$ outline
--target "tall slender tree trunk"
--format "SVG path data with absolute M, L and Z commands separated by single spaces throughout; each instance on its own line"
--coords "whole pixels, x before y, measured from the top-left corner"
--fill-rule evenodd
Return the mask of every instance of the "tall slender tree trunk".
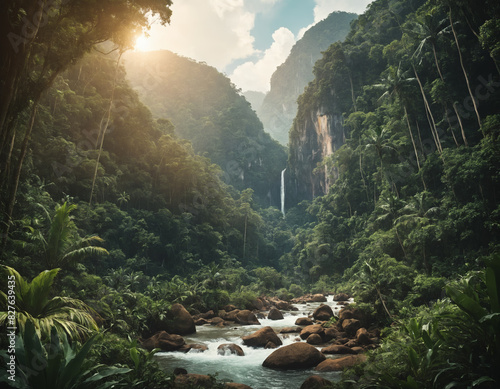
M 460 48 L 457 35 L 454 26 L 452 18 L 452 10 L 450 6 L 449 13 L 449 18 L 454 38 L 457 49 L 462 70 L 463 71 L 467 86 L 469 94 L 472 100 L 473 106 L 476 114 L 479 127 L 481 127 L 481 121 L 475 97 L 474 96 L 471 89 L 468 75 L 464 65 L 463 59 Z
M 38 107 L 40 96 L 33 103 L 31 114 L 18 158 L 16 168 L 10 184 L 7 188 L 8 194 L 4 217 L 4 225 L 1 246 L 2 252 L 4 250 L 12 221 L 12 216 L 15 204 L 16 197 L 24 160 L 27 152 L 29 140 L 30 139 Z
M 106 115 L 106 121 L 104 126 L 102 125 L 104 117 L 101 120 L 99 137 L 96 139 L 100 138 L 100 142 L 98 154 L 96 161 L 94 172 L 89 200 L 89 205 L 91 205 L 93 196 L 98 169 L 103 147 L 104 138 L 110 122 L 111 116 L 111 112 L 114 100 L 114 96 L 116 85 L 117 76 L 119 64 L 122 55 L 121 51 L 116 64 L 113 85 L 108 108 Z
M 442 153 L 442 147 L 437 129 L 433 115 L 430 106 L 426 97 L 424 89 L 417 72 L 415 67 L 412 64 L 417 81 L 419 85 L 422 96 L 424 101 L 424 105 L 426 109 L 426 112 L 428 116 L 428 119 L 430 123 L 431 131 L 433 135 L 436 145 L 437 148 L 440 153 Z

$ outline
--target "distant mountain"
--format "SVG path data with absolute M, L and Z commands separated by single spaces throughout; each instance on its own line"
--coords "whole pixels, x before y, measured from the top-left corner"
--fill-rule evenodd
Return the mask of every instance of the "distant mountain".
M 265 130 L 275 139 L 285 146 L 288 142 L 288 133 L 297 112 L 297 99 L 309 82 L 314 79 L 312 71 L 315 62 L 321 58 L 322 54 L 332 43 L 344 39 L 349 31 L 351 21 L 356 18 L 357 14 L 342 12 L 334 12 L 325 19 L 309 29 L 304 35 L 293 47 L 286 61 L 272 74 L 270 91 L 266 96 L 260 108 L 255 108 L 264 125 Z
M 266 95 L 265 93 L 256 91 L 245 91 L 247 92 L 243 92 L 243 95 L 246 99 L 251 105 L 253 110 L 257 112 L 258 115 L 258 111 L 261 107 L 263 102 Z
M 240 190 L 252 188 L 262 205 L 279 205 L 280 172 L 286 165 L 287 156 L 284 147 L 264 132 L 262 124 L 245 97 L 241 96 L 229 79 L 214 68 L 187 58 L 179 56 L 169 51 L 155 51 L 153 52 L 132 52 L 125 55 L 124 62 L 128 77 L 132 86 L 138 93 L 143 103 L 150 108 L 154 116 L 170 120 L 178 136 L 191 142 L 196 153 L 206 156 L 222 168 L 225 182 Z

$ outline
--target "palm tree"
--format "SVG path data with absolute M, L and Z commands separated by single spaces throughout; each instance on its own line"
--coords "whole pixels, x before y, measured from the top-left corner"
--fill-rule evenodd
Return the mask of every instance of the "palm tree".
M 65 335 L 61 336 L 53 327 L 50 337 L 50 342 L 43 344 L 44 339 L 40 339 L 32 322 L 28 321 L 24 332 L 16 336 L 16 357 L 18 365 L 16 381 L 22 388 L 33 389 L 103 389 L 111 387 L 124 379 L 126 374 L 133 370 L 127 367 L 109 366 L 92 363 L 88 355 L 92 347 L 99 339 L 95 334 L 80 347 L 76 342 L 69 342 Z M 113 377 L 114 382 L 109 382 L 108 377 Z
M 70 262 L 80 260 L 90 255 L 100 255 L 109 254 L 107 250 L 101 247 L 91 245 L 95 242 L 103 242 L 103 239 L 95 235 L 88 236 L 83 238 L 79 237 L 77 233 L 77 228 L 70 213 L 76 209 L 77 205 L 69 205 L 66 201 L 64 204 L 57 207 L 49 229 L 48 236 L 46 240 L 42 237 L 40 238 L 44 249 L 45 257 L 45 261 L 47 268 L 61 267 Z
M 0 291 L 0 326 L 6 323 L 11 327 L 16 326 L 23 332 L 28 321 L 33 322 L 37 333 L 41 338 L 48 338 L 53 327 L 61 334 L 65 334 L 71 338 L 79 338 L 99 329 L 92 315 L 93 310 L 80 300 L 67 297 L 57 296 L 50 298 L 53 282 L 60 269 L 45 270 L 28 283 L 15 269 L 1 264 L 0 271 L 3 280 L 9 280 L 7 293 Z M 12 305 L 15 309 L 15 324 L 11 317 L 11 312 L 6 308 Z M 8 294 L 10 290 L 14 290 L 14 294 Z M 13 302 L 12 296 L 16 296 Z
M 398 97 L 402 104 L 410 137 L 414 151 L 419 172 L 421 169 L 420 162 L 416 145 L 409 119 L 407 104 L 407 96 L 410 94 L 409 87 L 415 80 L 415 78 L 407 77 L 408 72 L 404 72 L 401 67 L 401 62 L 398 67 L 390 66 L 386 77 L 382 79 L 382 84 L 377 84 L 373 87 L 384 89 L 386 91 L 380 96 L 379 100 L 390 98 L 395 95 Z M 425 189 L 426 185 L 422 177 L 423 184 Z

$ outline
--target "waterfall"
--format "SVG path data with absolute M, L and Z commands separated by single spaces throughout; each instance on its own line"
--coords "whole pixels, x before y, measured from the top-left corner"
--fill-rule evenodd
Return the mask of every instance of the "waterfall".
M 283 214 L 283 218 L 285 215 L 285 175 L 286 167 L 281 173 L 281 189 L 280 193 L 281 203 L 281 211 Z

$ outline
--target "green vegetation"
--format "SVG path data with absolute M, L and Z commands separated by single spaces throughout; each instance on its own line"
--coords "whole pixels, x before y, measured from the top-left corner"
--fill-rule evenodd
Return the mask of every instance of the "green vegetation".
M 142 102 L 150 108 L 155 117 L 168 118 L 174 126 L 175 132 L 179 137 L 191 141 L 194 151 L 198 154 L 207 156 L 222 169 L 224 182 L 240 190 L 252 188 L 259 203 L 264 206 L 279 205 L 279 176 L 286 164 L 286 151 L 264 131 L 262 124 L 250 105 L 227 77 L 218 72 L 215 68 L 177 55 L 168 51 L 158 51 L 145 53 L 128 53 L 124 56 L 127 75 L 133 88 L 137 90 Z
M 119 385 L 151 389 L 172 387 L 172 377 L 155 365 L 153 354 L 139 348 L 136 341 L 167 327 L 169 307 L 181 302 L 191 313 L 222 310 L 227 303 L 250 309 L 262 294 L 288 299 L 309 293 L 350 292 L 373 326 L 384 327 L 381 346 L 335 385 L 341 388 L 407 388 L 498 387 L 500 356 L 499 183 L 500 83 L 497 22 L 500 12 L 497 2 L 487 0 L 482 8 L 471 2 L 377 0 L 354 22 L 344 43 L 333 43 L 314 67 L 314 78 L 300 98 L 296 122 L 291 131 L 288 180 L 296 186 L 287 192 L 287 201 L 298 203 L 287 209 L 286 219 L 272 204 L 285 162 L 285 150 L 263 132 L 261 123 L 229 80 L 210 67 L 166 53 L 155 53 L 174 75 L 153 86 L 151 113 L 127 81 L 120 54 L 130 38 L 146 21 L 146 11 L 159 12 L 162 20 L 168 22 L 170 2 L 102 2 L 100 7 L 61 6 L 53 11 L 61 16 L 40 27 L 39 39 L 22 42 L 18 58 L 11 52 L 1 64 L 0 84 L 7 92 L 0 98 L 2 243 L 2 287 L 0 297 L 0 326 L 7 327 L 9 296 L 16 296 L 17 354 L 25 363 L 21 375 L 24 387 L 78 388 Z M 301 148 L 308 134 L 302 130 L 317 112 L 339 120 L 342 136 L 334 139 L 343 145 L 307 173 L 307 179 L 328 172 L 331 185 L 327 192 L 310 202 L 294 196 L 305 183 L 300 151 L 315 153 L 318 149 Z M 10 0 L 6 17 L 15 29 L 25 13 L 32 15 L 37 11 Z M 29 374 L 42 365 L 31 366 L 33 351 L 42 359 L 43 375 Z M 126 25 L 107 23 L 104 15 L 127 21 Z M 111 47 L 109 39 L 117 40 L 120 50 L 104 55 Z M 79 41 L 81 45 L 65 44 L 62 35 Z M 0 343 L 7 350 L 5 337 Z

